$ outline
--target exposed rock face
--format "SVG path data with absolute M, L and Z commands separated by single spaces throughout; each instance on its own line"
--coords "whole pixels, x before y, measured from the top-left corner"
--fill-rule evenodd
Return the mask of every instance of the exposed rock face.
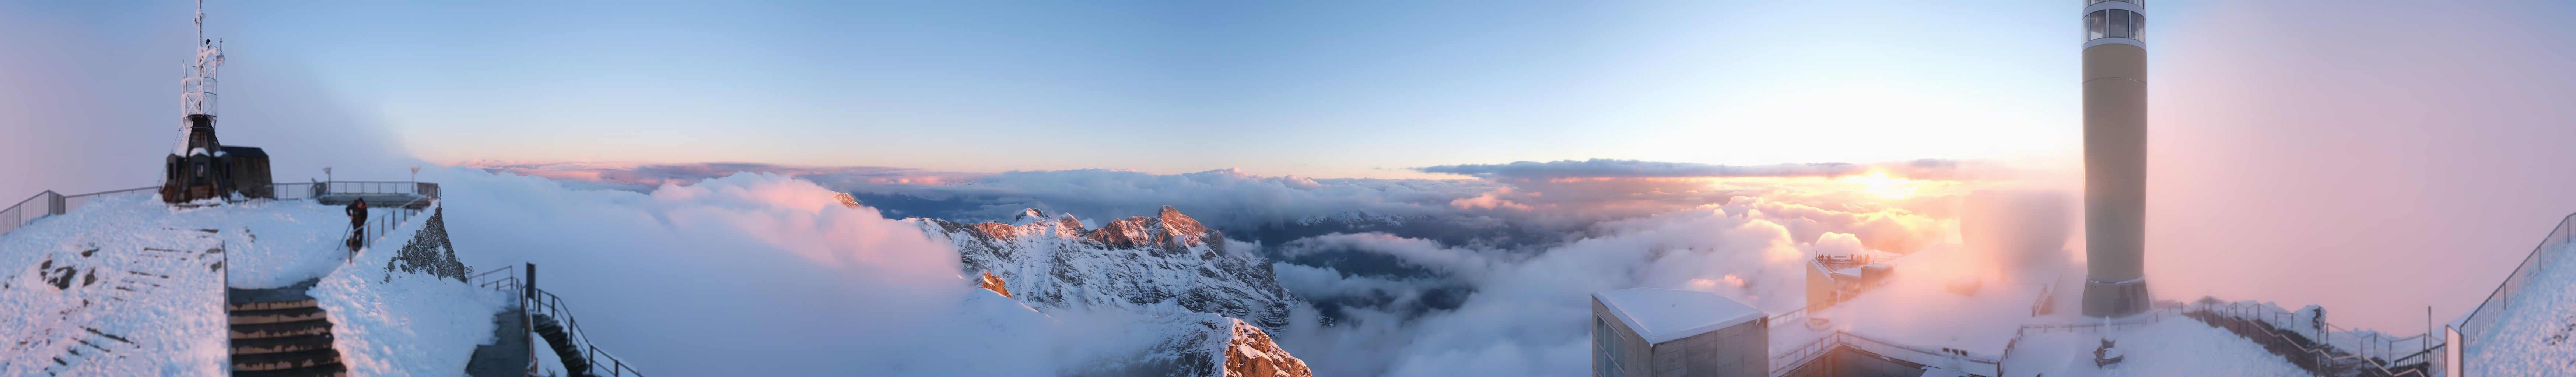
M 979 280 L 979 284 L 982 288 L 993 291 L 998 294 L 1004 297 L 1012 297 L 1004 280 L 994 275 L 989 271 L 984 271 Z
M 1265 332 L 1236 319 L 1233 324 L 1228 346 L 1225 351 L 1224 377 L 1312 377 L 1312 372 L 1302 361 L 1279 348 Z
M 1262 330 L 1244 321 L 1208 313 L 1188 313 L 1160 318 L 1133 325 L 1131 332 L 1152 336 L 1154 345 L 1139 353 L 1112 358 L 1060 373 L 1069 376 L 1271 377 L 1311 377 L 1312 373 L 1302 361 L 1279 349 Z
M 1247 251 L 1229 251 L 1224 236 L 1166 205 L 1155 217 L 1132 217 L 1110 221 L 1099 229 L 1087 229 L 1071 215 L 1050 216 L 1038 210 L 1027 210 L 1008 224 L 990 222 L 970 224 L 934 219 L 913 219 L 928 233 L 944 235 L 959 249 L 964 275 L 992 274 L 1012 296 L 1042 311 L 1081 307 L 1145 307 L 1168 301 L 1188 310 L 1245 319 L 1265 328 L 1285 327 L 1290 307 L 1303 304 L 1277 283 L 1268 260 Z

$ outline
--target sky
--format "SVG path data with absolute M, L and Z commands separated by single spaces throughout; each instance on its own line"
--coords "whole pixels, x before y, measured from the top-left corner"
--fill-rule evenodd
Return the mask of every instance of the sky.
M 719 3 L 637 2 L 221 3 L 208 4 L 207 34 L 227 41 L 222 130 L 226 141 L 271 148 L 281 182 L 320 177 L 319 167 L 339 167 L 338 179 L 404 179 L 403 168 L 469 160 L 691 163 L 728 161 L 980 172 L 1134 169 L 1162 179 L 1234 167 L 1257 177 L 1398 178 L 1465 178 L 1414 167 L 1600 159 L 1690 164 L 1875 163 L 1924 159 L 2068 162 L 2080 141 L 2075 1 L 1525 2 L 937 2 Z M 2151 8 L 2151 160 L 2148 276 L 2163 299 L 2221 298 L 2323 304 L 2366 327 L 2412 328 L 2427 305 L 2445 319 L 2474 306 L 2556 221 L 2576 209 L 2576 172 L 2561 164 L 2576 93 L 2576 31 L 2562 27 L 2576 5 L 2533 0 L 2227 2 L 2168 0 Z M 0 87 L 3 201 L 49 189 L 71 194 L 150 185 L 175 132 L 176 67 L 189 56 L 188 4 L 174 1 L 108 4 L 0 0 L 0 52 Z M 1190 201 L 1249 201 L 1226 191 Z M 1530 185 L 1517 199 L 1565 191 Z
M 1487 161 L 1611 158 L 1738 164 L 2026 155 L 2060 151 L 2073 136 L 2075 71 L 2065 4 L 2025 2 L 1324 2 L 1296 3 L 1139 1 L 1081 2 L 576 2 L 542 3 L 472 1 L 415 3 L 208 3 L 210 35 L 226 39 L 233 69 L 286 68 L 387 126 L 412 154 L 427 160 L 747 161 L 833 165 L 877 165 L 978 172 L 1109 167 L 1176 173 L 1233 167 L 1306 176 L 1421 176 L 1401 168 Z M 82 26 L 117 25 L 120 39 L 156 34 L 154 49 L 128 52 L 136 58 L 185 55 L 187 4 L 166 1 L 143 4 L 21 4 L 34 15 Z

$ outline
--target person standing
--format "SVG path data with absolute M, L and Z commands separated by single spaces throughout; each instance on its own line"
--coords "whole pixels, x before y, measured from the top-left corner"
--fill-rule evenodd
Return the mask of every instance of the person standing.
M 350 241 L 354 248 L 364 236 L 364 226 L 366 221 L 368 205 L 363 199 L 357 199 L 344 208 L 350 219 L 352 237 Z

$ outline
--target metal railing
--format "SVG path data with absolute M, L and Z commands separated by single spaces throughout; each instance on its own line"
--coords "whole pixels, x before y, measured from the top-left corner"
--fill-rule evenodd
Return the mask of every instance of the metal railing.
M 307 192 L 312 192 L 316 196 L 339 195 L 417 195 L 427 197 L 438 197 L 440 193 L 438 183 L 410 181 L 331 181 L 327 182 L 318 182 L 318 186 L 306 188 Z M 307 183 L 302 185 L 313 186 L 317 183 Z
M 594 372 L 604 371 L 611 376 L 642 376 L 630 365 L 626 364 L 619 358 L 594 345 L 586 334 L 580 328 L 577 318 L 573 317 L 560 297 L 540 289 L 525 289 L 531 295 L 525 298 L 528 302 L 522 306 L 532 315 L 543 314 L 560 321 L 568 341 L 579 350 Z
M 2332 336 L 2338 328 L 2329 324 L 2309 325 L 2307 331 L 2301 331 L 2295 312 L 2285 316 L 2272 312 L 2281 312 L 2278 307 L 2270 305 L 2221 305 L 2212 304 L 2191 307 L 2184 313 L 2209 322 L 2214 326 L 2221 326 L 2224 319 L 2234 319 L 2236 323 L 2256 327 L 2257 334 L 2244 334 L 2257 343 L 2266 345 L 2276 353 L 2287 352 L 2284 356 L 2292 363 L 2313 371 L 2343 370 L 2344 366 L 2358 367 L 2365 376 L 2425 377 L 2437 366 L 2424 361 L 2403 363 L 2387 358 L 2368 355 L 2372 350 L 2380 347 L 2343 348 L 2320 338 Z M 2410 358 L 2430 354 L 2433 348 L 2416 351 Z M 2382 349 L 2383 355 L 2393 355 L 2394 349 Z M 2372 336 L 2361 336 L 2367 340 L 2385 341 L 2397 339 L 2366 339 Z M 2422 335 L 2403 339 L 2424 339 Z M 2417 363 L 2423 366 L 2409 368 Z M 2225 325 L 2232 328 L 2244 326 Z
M 2462 355 L 2472 354 L 2480 348 L 2478 342 L 2514 303 L 2530 280 L 2542 272 L 2555 261 L 2563 257 L 2571 240 L 2570 233 L 2576 231 L 2576 214 L 2571 214 L 2560 221 L 2544 239 L 2486 299 L 2462 319 L 2458 328 L 2461 338 Z M 2542 287 L 2546 288 L 2567 289 L 2567 287 Z
M 420 209 L 411 208 L 414 204 L 435 203 L 435 199 L 424 197 L 390 207 L 371 207 L 371 209 L 379 208 L 390 209 L 380 214 L 371 214 L 368 221 L 362 227 L 344 231 L 343 239 L 359 239 L 358 243 L 351 251 L 350 261 L 354 262 L 359 251 L 371 249 L 391 232 L 421 214 L 428 211 L 425 207 Z
M 74 209 L 102 196 L 133 193 L 158 189 L 158 186 L 116 190 L 74 195 L 64 195 L 48 190 L 0 210 L 0 234 L 5 234 L 46 217 L 65 214 Z
M 468 279 L 468 283 L 475 286 L 513 294 L 517 294 L 521 292 L 522 287 L 520 278 L 514 272 L 517 266 L 506 266 L 498 269 L 471 274 Z
M 560 297 L 544 290 L 526 286 L 514 265 L 476 273 L 468 278 L 468 283 L 475 286 L 520 296 L 519 304 L 529 319 L 541 314 L 556 319 L 564 330 L 568 343 L 582 353 L 594 372 L 604 372 L 611 376 L 642 376 L 631 364 L 625 364 L 622 359 L 594 345 L 586 333 L 581 330 L 577 320 Z M 533 322 L 523 318 L 523 323 L 533 326 Z
M 1999 358 L 1981 357 L 1963 350 L 1947 349 L 1933 350 L 1836 330 L 1825 334 L 1817 339 L 1790 349 L 1782 353 L 1769 356 L 1770 376 L 1783 376 L 1839 347 L 1845 347 L 1873 353 L 1893 359 L 1979 375 L 2001 376 L 2001 362 Z
M 2186 306 L 2185 312 L 2204 312 L 2213 315 L 2259 322 L 2278 330 L 2304 337 L 2324 347 L 2367 358 L 2382 360 L 2385 365 L 2400 365 L 2424 362 L 2416 359 L 2442 348 L 2440 337 L 2429 333 L 2403 337 L 2397 337 L 2374 331 L 2354 331 L 2328 321 L 2321 325 L 2305 320 L 2297 313 L 2275 305 L 2250 302 L 2232 302 L 2228 303 L 2200 302 Z
M 298 200 L 313 199 L 329 195 L 411 195 L 435 200 L 440 197 L 441 191 L 439 184 L 431 182 L 403 181 L 329 181 L 331 182 L 287 183 L 272 184 L 267 189 L 274 198 L 258 198 L 252 200 Z M 0 210 L 0 234 L 5 234 L 46 217 L 64 214 L 102 196 L 122 194 L 156 194 L 160 186 L 141 187 L 74 195 L 64 195 L 48 190 Z

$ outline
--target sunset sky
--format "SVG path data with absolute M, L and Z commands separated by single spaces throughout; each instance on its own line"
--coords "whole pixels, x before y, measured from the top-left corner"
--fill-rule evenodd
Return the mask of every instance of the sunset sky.
M 829 166 L 887 166 L 957 173 L 1123 168 L 1164 175 L 1232 168 L 1260 176 L 1467 179 L 1414 167 L 1598 159 L 1732 165 L 1929 160 L 1998 161 L 2065 175 L 2080 148 L 2077 0 L 2056 1 L 1220 2 L 832 2 L 817 4 L 714 2 L 212 2 L 206 32 L 226 40 L 224 138 L 278 153 L 280 182 L 319 178 L 319 166 L 340 166 L 342 179 L 404 179 L 401 167 L 475 160 L 688 163 L 732 161 Z M 2242 2 L 2171 0 L 2151 4 L 2151 169 L 2148 272 L 2164 300 L 2208 295 L 2352 308 L 2348 318 L 2389 326 L 2417 324 L 2427 304 L 2450 316 L 2472 306 L 2561 217 L 2576 209 L 2566 144 L 2576 141 L 2576 29 L 2565 28 L 2576 4 L 2532 0 Z M 122 4 L 0 0 L 1 157 L 13 161 L 0 192 L 9 201 L 43 190 L 85 192 L 148 185 L 175 131 L 178 66 L 189 57 L 189 3 L 173 1 Z M 2319 271 L 2419 274 L 2457 278 L 2404 282 Z

